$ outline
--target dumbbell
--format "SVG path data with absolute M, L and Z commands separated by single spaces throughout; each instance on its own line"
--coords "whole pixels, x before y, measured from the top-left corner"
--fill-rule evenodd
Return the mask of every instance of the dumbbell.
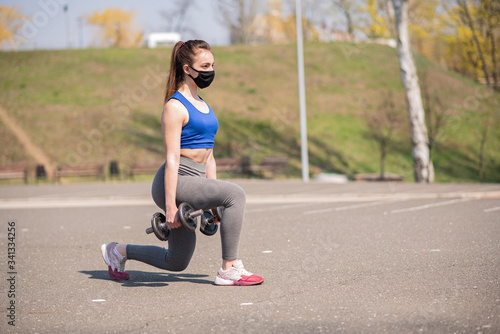
M 203 209 L 197 210 L 195 211 L 193 207 L 190 204 L 186 203 L 181 203 L 181 204 L 178 208 L 179 215 L 179 219 L 184 228 L 189 231 L 193 231 L 196 229 L 197 225 L 195 218 L 203 215 L 204 213 Z
M 204 211 L 202 218 L 201 216 L 200 231 L 204 234 L 210 236 L 215 234 L 216 233 L 218 229 L 218 225 L 216 223 L 221 221 L 221 210 L 218 206 L 215 211 L 209 210 Z
M 166 219 L 165 215 L 159 212 L 157 212 L 152 216 L 151 221 L 151 227 L 146 229 L 146 233 L 149 234 L 154 233 L 158 239 L 162 241 L 166 241 L 167 240 L 170 233 L 170 228 L 169 230 L 166 223 Z
M 193 207 L 187 203 L 182 203 L 178 208 L 178 212 L 179 219 L 184 228 L 189 231 L 194 231 L 197 226 L 196 218 L 203 215 L 204 211 L 201 209 L 195 211 Z M 151 227 L 146 229 L 146 233 L 149 234 L 154 233 L 159 240 L 166 241 L 168 238 L 170 231 L 167 226 L 165 217 L 162 213 L 157 212 L 153 216 L 151 220 Z

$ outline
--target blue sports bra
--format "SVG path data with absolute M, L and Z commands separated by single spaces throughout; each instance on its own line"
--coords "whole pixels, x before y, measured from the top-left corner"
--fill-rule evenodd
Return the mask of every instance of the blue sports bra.
M 209 113 L 203 113 L 200 111 L 179 92 L 178 91 L 169 99 L 175 99 L 181 102 L 186 108 L 189 114 L 189 119 L 187 124 L 182 128 L 181 137 L 181 149 L 212 148 L 214 145 L 214 138 L 217 132 L 219 125 L 218 119 L 208 104 L 209 109 Z

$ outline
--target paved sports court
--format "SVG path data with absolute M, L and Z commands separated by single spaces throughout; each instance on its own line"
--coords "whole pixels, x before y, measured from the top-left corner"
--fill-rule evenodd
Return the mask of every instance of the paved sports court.
M 0 246 L 2 282 L 0 333 L 344 333 L 500 333 L 500 185 L 476 184 L 447 184 L 423 185 L 400 183 L 361 183 L 335 184 L 293 181 L 237 181 L 247 192 L 247 208 L 240 254 L 247 269 L 265 277 L 264 285 L 245 287 L 219 287 L 212 284 L 220 262 L 220 234 L 208 238 L 197 231 L 197 249 L 188 270 L 180 273 L 165 272 L 130 260 L 125 267 L 131 280 L 122 282 L 110 281 L 99 248 L 102 243 L 113 241 L 128 243 L 163 245 L 156 237 L 143 233 L 156 209 L 150 197 L 150 185 L 145 183 L 105 183 L 70 185 L 0 186 Z

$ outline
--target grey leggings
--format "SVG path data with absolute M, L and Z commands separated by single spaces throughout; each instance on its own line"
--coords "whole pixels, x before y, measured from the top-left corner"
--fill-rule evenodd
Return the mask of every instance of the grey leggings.
M 222 219 L 219 230 L 221 236 L 222 250 L 222 259 L 227 260 L 234 260 L 238 258 L 238 250 L 243 221 L 246 202 L 244 190 L 238 185 L 224 181 L 206 178 L 206 165 L 202 164 L 181 156 L 176 194 L 177 206 L 186 201 L 196 209 L 202 209 L 206 210 L 217 207 L 223 207 Z M 154 246 L 126 245 L 127 258 L 140 261 L 168 271 L 181 271 L 187 268 L 195 249 L 196 241 L 196 232 L 190 232 L 181 227 L 170 230 L 168 241 L 168 250 L 162 247 Z M 165 164 L 163 164 L 157 172 L 152 185 L 152 196 L 157 206 L 165 211 L 165 195 L 164 182 Z

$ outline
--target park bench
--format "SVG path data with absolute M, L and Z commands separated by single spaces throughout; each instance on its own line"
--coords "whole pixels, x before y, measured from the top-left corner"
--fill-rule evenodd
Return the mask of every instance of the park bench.
M 214 160 L 216 160 L 216 164 L 217 172 L 225 172 L 239 174 L 242 172 L 242 159 L 232 158 L 227 157 L 229 158 L 218 158 Z
M 404 177 L 403 175 L 385 173 L 382 178 L 379 173 L 374 173 L 370 174 L 355 174 L 353 178 L 354 178 L 355 181 L 372 181 L 370 182 L 376 181 L 395 182 L 399 182 L 403 181 Z
M 0 166 L 0 179 L 15 179 L 22 178 L 26 184 L 27 182 L 27 166 L 23 165 L 7 165 L 3 166 Z
M 75 164 L 59 165 L 56 169 L 54 173 L 54 177 L 58 182 L 64 177 L 79 177 L 94 176 L 104 181 L 105 177 L 104 168 L 104 164 L 100 163 L 90 163 L 88 164 Z
M 132 164 L 129 168 L 126 173 L 128 177 L 133 179 L 135 175 L 156 173 L 160 167 L 161 167 L 164 162 L 165 161 L 154 161 L 152 162 L 139 162 Z
M 264 157 L 260 165 L 249 166 L 249 170 L 250 172 L 259 174 L 262 178 L 266 172 L 270 172 L 273 178 L 277 177 L 276 176 L 277 172 L 281 172 L 286 176 L 288 176 L 288 164 L 289 158 L 285 157 Z

